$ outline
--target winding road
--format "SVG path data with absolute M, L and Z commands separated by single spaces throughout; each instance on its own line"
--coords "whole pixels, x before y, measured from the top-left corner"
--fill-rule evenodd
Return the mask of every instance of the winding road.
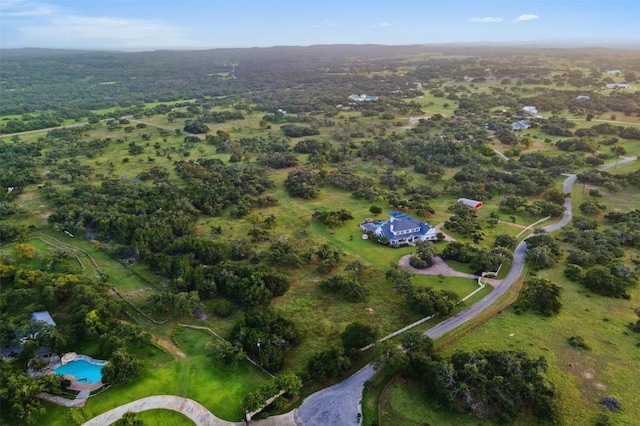
M 292 412 L 251 423 L 264 426 L 329 426 L 360 425 L 362 418 L 361 400 L 364 385 L 375 373 L 373 366 L 368 364 L 346 380 L 317 392 L 306 398 L 300 407 Z M 217 418 L 204 407 L 193 400 L 169 395 L 143 398 L 113 409 L 90 420 L 84 425 L 110 425 L 128 411 L 136 412 L 159 408 L 177 411 L 192 419 L 196 425 L 220 425 L 229 426 L 243 424 L 228 422 Z M 523 271 L 526 251 L 526 237 L 515 249 L 511 268 L 500 285 L 485 297 L 467 309 L 441 322 L 424 333 L 428 337 L 435 339 L 465 323 L 493 304 L 508 291 L 511 286 L 518 280 Z M 559 221 L 544 228 L 545 232 L 553 232 L 568 224 L 572 217 L 571 198 L 567 197 L 565 201 L 565 210 L 562 217 Z M 570 194 L 577 175 L 567 174 L 562 188 L 565 194 Z M 622 157 L 617 162 L 602 166 L 598 170 L 604 170 L 638 159 L 634 157 Z
M 375 372 L 370 363 L 346 380 L 316 393 L 307 398 L 297 410 L 297 418 L 303 426 L 320 426 L 358 424 L 356 420 L 361 414 L 361 403 L 354 404 L 354 400 L 360 401 L 362 397 L 362 391 L 365 382 L 371 378 Z M 435 339 L 467 322 L 494 303 L 507 292 L 518 279 L 523 272 L 526 250 L 526 237 L 515 249 L 511 268 L 500 285 L 485 297 L 467 309 L 441 322 L 424 333 L 428 337 Z M 545 232 L 553 232 L 568 224 L 572 217 L 571 197 L 566 197 L 565 202 L 565 210 L 562 217 L 559 221 L 544 228 Z M 577 175 L 567 174 L 563 186 L 563 191 L 566 195 L 571 193 Z M 616 162 L 600 167 L 599 170 L 605 170 L 637 159 L 633 157 L 623 157 Z
M 122 417 L 125 413 L 130 412 L 136 413 L 138 412 L 156 409 L 165 409 L 178 412 L 189 418 L 198 426 L 240 426 L 244 424 L 225 421 L 216 417 L 205 407 L 193 400 L 172 395 L 158 395 L 144 398 L 122 405 L 97 416 L 82 425 L 85 426 L 101 426 L 113 424 Z
M 251 423 L 265 426 L 339 426 L 360 424 L 362 418 L 361 401 L 364 385 L 375 373 L 372 365 L 368 364 L 344 381 L 315 393 L 305 399 L 301 406 L 292 412 Z M 108 425 L 114 423 L 128 411 L 137 412 L 155 409 L 166 409 L 179 412 L 191 419 L 197 426 L 228 426 L 245 424 L 224 421 L 216 417 L 205 407 L 193 400 L 171 395 L 158 395 L 144 398 L 122 405 L 97 416 L 83 424 L 87 426 L 94 425 Z M 522 274 L 526 249 L 526 237 L 515 249 L 511 268 L 502 282 L 484 298 L 467 309 L 445 320 L 423 333 L 433 339 L 437 338 L 469 321 L 503 296 Z M 571 198 L 566 198 L 564 215 L 559 221 L 544 228 L 545 232 L 553 232 L 568 224 L 572 217 Z M 635 157 L 621 157 L 615 162 L 602 166 L 598 170 L 605 170 L 639 159 Z M 577 175 L 567 174 L 563 186 L 564 194 L 570 194 Z M 46 131 L 54 129 L 49 128 L 10 134 L 1 134 L 0 138 Z M 131 122 L 144 124 L 166 130 L 176 131 L 172 128 L 129 118 Z M 75 123 L 54 128 L 62 128 L 83 126 L 89 123 Z M 607 120 L 592 120 L 595 121 L 620 123 Z M 496 152 L 504 158 L 504 154 Z M 639 123 L 625 123 L 637 125 Z

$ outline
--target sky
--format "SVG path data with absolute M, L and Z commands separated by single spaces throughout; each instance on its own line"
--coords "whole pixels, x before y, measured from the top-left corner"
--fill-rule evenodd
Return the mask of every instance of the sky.
M 585 46 L 622 43 L 640 48 L 640 0 L 368 0 L 43 0 L 0 0 L 0 48 L 38 47 L 45 48 L 139 50 L 172 49 L 201 49 L 227 47 L 302 46 L 320 44 L 376 44 L 395 45 L 467 42 L 551 42 L 568 41 Z

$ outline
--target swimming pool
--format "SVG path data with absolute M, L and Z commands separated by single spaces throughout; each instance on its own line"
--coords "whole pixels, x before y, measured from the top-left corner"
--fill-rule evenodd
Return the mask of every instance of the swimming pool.
M 83 360 L 75 360 L 59 367 L 54 370 L 54 374 L 59 375 L 73 375 L 79 383 L 85 383 L 92 384 L 102 381 L 102 371 L 103 365 L 96 364 Z

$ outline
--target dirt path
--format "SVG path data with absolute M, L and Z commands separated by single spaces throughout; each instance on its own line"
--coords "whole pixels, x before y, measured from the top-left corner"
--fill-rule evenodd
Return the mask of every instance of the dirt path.
M 418 124 L 419 120 L 424 119 L 428 119 L 431 117 L 429 116 L 423 116 L 419 117 L 409 117 L 408 120 L 408 124 L 399 128 L 404 130 L 413 128 L 414 127 Z
M 186 354 L 180 350 L 177 346 L 168 340 L 156 337 L 154 340 L 157 344 L 171 354 L 177 359 L 183 359 L 187 358 Z

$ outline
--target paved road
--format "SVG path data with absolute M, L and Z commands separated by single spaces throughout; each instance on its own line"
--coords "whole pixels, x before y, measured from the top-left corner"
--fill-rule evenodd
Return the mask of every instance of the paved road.
M 309 396 L 297 410 L 296 415 L 297 420 L 304 426 L 336 426 L 359 425 L 361 418 L 361 400 L 364 383 L 372 377 L 375 372 L 372 365 L 369 364 L 344 381 Z
M 308 397 L 297 411 L 297 417 L 303 426 L 338 426 L 355 424 L 361 409 L 362 390 L 364 383 L 376 373 L 370 363 L 345 381 L 320 391 Z M 463 324 L 497 301 L 521 275 L 524 264 L 524 256 L 526 252 L 526 244 L 523 240 L 516 248 L 511 268 L 504 280 L 487 296 L 469 308 L 447 319 L 425 332 L 432 340 Z
M 89 124 L 88 122 L 79 122 L 81 123 L 76 123 L 60 126 L 46 128 L 14 133 L 4 134 L 0 134 L 0 138 L 24 135 L 38 133 L 46 132 L 57 129 L 76 127 L 85 126 Z
M 357 424 L 355 420 L 361 411 L 361 394 L 364 383 L 373 376 L 374 371 L 370 363 L 345 381 L 316 393 L 307 398 L 297 411 L 297 419 L 303 426 L 321 426 Z M 511 268 L 502 282 L 494 290 L 481 300 L 467 309 L 445 320 L 423 333 L 430 338 L 435 339 L 467 322 L 494 303 L 507 292 L 512 285 L 516 282 L 522 273 L 524 266 L 526 250 L 526 237 L 515 249 Z M 571 198 L 565 198 L 565 211 L 561 220 L 544 228 L 548 232 L 553 232 L 568 224 L 572 217 Z M 564 194 L 570 194 L 577 176 L 568 174 L 563 186 Z M 632 161 L 636 161 L 636 157 L 622 157 L 616 162 L 600 167 L 601 171 Z
M 617 124 L 619 124 L 640 125 L 640 123 L 633 122 L 629 122 L 613 120 L 594 119 L 590 120 L 594 122 L 599 122 Z M 580 118 L 569 118 L 569 120 L 574 121 L 587 121 L 586 119 Z
M 87 122 L 80 122 L 66 125 L 32 130 L 21 132 L 4 134 L 0 134 L 0 138 L 32 134 L 46 132 L 57 129 L 85 126 L 91 124 Z M 133 115 L 129 115 L 121 117 L 122 119 L 126 119 L 133 123 L 138 123 L 143 124 L 172 132 L 175 132 L 176 128 L 172 127 L 164 126 L 149 122 L 133 119 Z M 198 136 L 201 140 L 207 135 L 195 135 L 191 133 L 181 130 L 181 134 L 189 136 Z M 105 122 L 110 119 L 104 119 L 100 122 Z
M 361 405 L 362 393 L 365 382 L 375 374 L 372 364 L 368 364 L 346 380 L 310 395 L 296 411 L 254 423 L 265 426 L 334 426 L 359 425 L 362 417 Z M 244 423 L 233 423 L 218 419 L 202 405 L 190 399 L 175 396 L 166 395 L 143 398 L 121 406 L 102 414 L 87 422 L 82 426 L 110 425 L 129 411 L 136 412 L 154 409 L 168 409 L 180 412 L 194 421 L 196 425 L 225 426 L 240 425 Z M 523 272 L 526 249 L 526 238 L 515 249 L 511 268 L 500 285 L 484 298 L 467 309 L 438 324 L 424 333 L 428 337 L 435 339 L 465 323 L 497 301 L 518 279 Z M 572 217 L 571 198 L 566 198 L 565 203 L 565 211 L 561 220 L 544 228 L 548 232 L 554 231 L 569 223 Z M 570 194 L 577 175 L 568 174 L 563 186 L 564 193 Z M 623 157 L 619 161 L 600 167 L 601 171 L 629 162 L 638 160 L 634 157 Z
M 439 275 L 466 278 L 477 280 L 479 276 L 454 270 L 439 256 L 433 257 L 433 265 L 424 269 L 419 269 L 413 268 L 410 264 L 410 258 L 414 255 L 405 255 L 399 259 L 398 265 L 402 268 L 408 269 L 415 274 L 422 275 L 427 275 L 434 276 Z M 501 280 L 492 278 L 484 278 L 484 281 L 491 285 L 492 287 L 496 287 L 500 284 Z
M 155 409 L 165 409 L 179 412 L 190 419 L 198 426 L 241 426 L 245 423 L 235 423 L 222 420 L 216 417 L 205 407 L 193 400 L 177 396 L 169 395 L 158 395 L 139 399 L 135 401 L 122 405 L 97 416 L 82 425 L 85 426 L 104 426 L 112 424 L 122 417 L 127 412 L 133 412 L 135 413 Z

